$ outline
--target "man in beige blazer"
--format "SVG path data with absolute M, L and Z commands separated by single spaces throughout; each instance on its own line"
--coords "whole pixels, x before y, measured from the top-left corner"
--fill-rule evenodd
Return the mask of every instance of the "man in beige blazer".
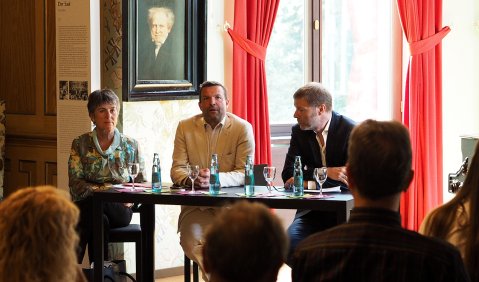
M 218 154 L 219 172 L 221 187 L 239 186 L 244 184 L 244 168 L 247 155 L 254 155 L 255 146 L 253 132 L 251 124 L 235 115 L 226 112 L 229 101 L 225 87 L 220 83 L 212 81 L 206 81 L 200 85 L 199 91 L 200 95 L 198 105 L 203 113 L 181 121 L 177 128 L 174 144 L 173 162 L 170 174 L 173 182 L 178 185 L 191 185 L 186 167 L 187 164 L 200 166 L 199 176 L 195 181 L 195 188 L 202 188 L 207 189 L 209 186 L 210 166 L 211 154 Z M 219 208 L 207 207 L 182 206 L 177 229 L 180 233 L 180 243 L 186 255 L 197 263 L 203 271 L 202 246 L 202 240 L 205 229 L 212 221 Z

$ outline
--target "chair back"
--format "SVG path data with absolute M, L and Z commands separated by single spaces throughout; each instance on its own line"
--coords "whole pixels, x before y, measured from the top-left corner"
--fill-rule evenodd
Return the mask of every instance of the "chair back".
M 255 185 L 258 186 L 266 186 L 267 184 L 267 183 L 264 177 L 263 172 L 264 167 L 268 166 L 266 165 L 268 164 L 256 164 L 258 165 L 254 165 L 254 175 Z

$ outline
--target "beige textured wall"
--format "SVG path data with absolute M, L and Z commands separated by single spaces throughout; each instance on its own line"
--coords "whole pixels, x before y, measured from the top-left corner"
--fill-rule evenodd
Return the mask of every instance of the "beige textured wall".
M 180 120 L 188 117 L 199 112 L 197 104 L 197 100 L 182 100 L 178 101 L 166 101 L 123 103 L 124 128 L 124 133 L 137 139 L 141 145 L 141 148 L 146 159 L 147 172 L 151 172 L 152 157 L 155 152 L 159 153 L 161 164 L 163 182 L 171 182 L 169 174 L 172 162 L 173 144 L 177 125 Z M 179 242 L 179 238 L 176 232 L 177 228 L 177 221 L 180 210 L 179 206 L 156 205 L 156 210 L 155 259 L 155 264 L 157 269 L 169 268 L 182 265 L 183 254 Z M 125 250 L 134 252 L 133 248 Z

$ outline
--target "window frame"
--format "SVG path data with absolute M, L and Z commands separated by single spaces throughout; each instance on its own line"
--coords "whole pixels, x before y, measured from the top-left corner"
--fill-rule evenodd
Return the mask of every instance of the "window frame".
M 321 65 L 322 63 L 322 30 L 321 26 L 322 4 L 322 0 L 305 0 L 305 13 L 306 17 L 305 26 L 305 44 L 306 48 L 305 53 L 305 77 L 306 81 L 322 82 L 322 77 Z M 396 6 L 395 0 L 388 0 L 392 2 L 391 17 L 391 44 L 392 48 L 391 69 L 391 118 L 401 122 L 402 112 L 401 106 L 404 81 L 403 77 L 403 44 L 404 40 L 399 17 Z M 271 138 L 275 140 L 284 138 L 285 137 L 289 138 L 291 134 L 291 128 L 296 123 L 286 124 L 270 124 Z

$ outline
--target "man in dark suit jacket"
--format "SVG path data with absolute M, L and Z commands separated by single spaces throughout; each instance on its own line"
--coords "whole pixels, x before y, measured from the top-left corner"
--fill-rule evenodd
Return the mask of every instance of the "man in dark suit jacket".
M 339 186 L 343 189 L 347 189 L 347 176 L 345 167 L 347 160 L 347 152 L 349 136 L 355 124 L 351 119 L 332 111 L 332 96 L 324 86 L 316 82 L 311 82 L 298 89 L 293 96 L 296 110 L 294 116 L 298 122 L 292 129 L 291 139 L 282 174 L 286 189 L 291 189 L 293 182 L 293 169 L 295 156 L 301 156 L 304 183 L 306 187 L 308 181 L 314 180 L 313 175 L 314 168 L 327 167 L 327 179 L 323 187 Z M 288 229 L 288 233 L 290 240 L 290 248 L 289 257 L 301 240 L 314 233 L 331 227 L 337 224 L 335 215 L 329 212 L 298 210 L 292 223 Z

